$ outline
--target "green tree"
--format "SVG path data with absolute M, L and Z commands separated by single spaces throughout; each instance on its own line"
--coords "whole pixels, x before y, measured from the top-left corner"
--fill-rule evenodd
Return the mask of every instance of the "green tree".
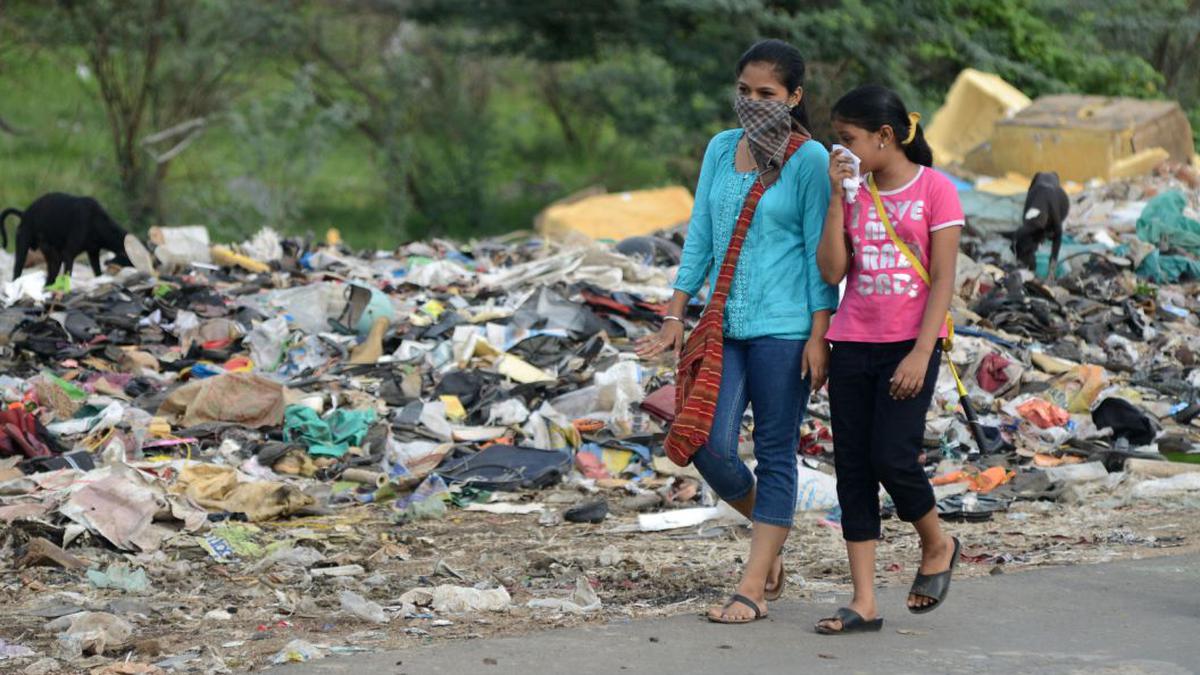
M 494 78 L 489 61 L 462 61 L 454 44 L 458 37 L 456 30 L 426 31 L 407 20 L 405 2 L 382 0 L 370 3 L 311 3 L 289 23 L 290 49 L 299 64 L 312 67 L 312 83 L 320 101 L 348 103 L 358 113 L 355 128 L 372 146 L 371 164 L 383 182 L 386 226 L 398 232 L 429 233 L 476 230 L 486 226 L 487 184 L 491 149 L 490 118 L 486 115 Z
M 173 159 L 197 137 L 215 114 L 225 109 L 238 91 L 237 76 L 254 61 L 251 57 L 272 41 L 270 34 L 275 22 L 252 0 L 205 0 L 197 2 L 173 2 L 166 0 L 61 0 L 56 3 L 20 2 L 11 13 L 17 32 L 58 50 L 69 68 L 81 61 L 88 68 L 84 86 L 95 92 L 105 110 L 117 179 L 127 215 L 135 225 L 144 226 L 163 215 L 162 192 Z

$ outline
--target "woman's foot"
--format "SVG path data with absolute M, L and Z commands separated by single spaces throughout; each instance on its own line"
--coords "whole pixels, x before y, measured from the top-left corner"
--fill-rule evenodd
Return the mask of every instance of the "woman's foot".
M 734 592 L 735 596 L 742 596 L 758 607 L 757 615 L 753 607 L 743 602 L 731 602 L 710 608 L 707 614 L 710 621 L 726 623 L 738 623 L 749 622 L 761 617 L 765 618 L 767 614 L 767 607 L 764 590 L 761 586 L 757 590 L 743 580 Z
M 950 570 L 955 548 L 953 538 L 944 532 L 939 544 L 922 549 L 922 560 L 918 572 L 925 575 L 933 575 Z M 936 604 L 937 599 L 910 593 L 907 602 L 908 609 L 918 609 Z
M 872 622 L 878 618 L 878 613 L 877 604 L 874 598 L 864 601 L 854 598 L 847 607 L 859 615 L 866 622 Z M 820 620 L 817 625 L 817 631 L 828 634 L 835 634 L 843 632 L 844 627 L 842 619 L 835 617 Z
M 768 575 L 764 589 L 765 597 L 769 600 L 776 600 L 782 595 L 783 587 L 786 582 L 784 578 L 785 574 L 783 560 L 782 551 L 775 558 L 771 571 Z

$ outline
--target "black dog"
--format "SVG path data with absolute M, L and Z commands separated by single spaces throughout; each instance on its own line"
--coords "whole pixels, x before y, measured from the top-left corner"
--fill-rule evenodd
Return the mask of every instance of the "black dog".
M 1023 225 L 1014 233 L 1014 246 L 1017 259 L 1027 268 L 1036 271 L 1036 250 L 1049 237 L 1052 243 L 1049 270 L 1050 279 L 1055 276 L 1063 235 L 1063 223 L 1069 212 L 1070 200 L 1061 186 L 1058 174 L 1053 172 L 1038 172 L 1033 178 L 1025 201 Z
M 112 263 L 123 266 L 133 265 L 125 254 L 124 241 L 127 232 L 114 222 L 95 199 L 58 193 L 49 193 L 37 199 L 23 212 L 13 209 L 7 209 L 0 213 L 0 242 L 7 248 L 7 238 L 4 222 L 9 215 L 17 215 L 20 219 L 15 239 L 16 247 L 13 273 L 14 279 L 20 277 L 29 249 L 42 250 L 47 263 L 47 284 L 53 283 L 60 273 L 60 267 L 70 277 L 77 255 L 86 252 L 93 271 L 97 276 L 101 274 L 100 250 L 107 250 L 117 254 Z

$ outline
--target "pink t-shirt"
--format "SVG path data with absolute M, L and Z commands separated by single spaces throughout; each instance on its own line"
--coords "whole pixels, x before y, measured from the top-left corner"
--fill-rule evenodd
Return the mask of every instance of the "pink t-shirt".
M 854 203 L 845 204 L 845 227 L 853 246 L 853 256 L 844 296 L 832 321 L 826 338 L 833 341 L 884 343 L 912 340 L 918 337 L 930 289 L 904 255 L 895 247 L 878 216 L 865 179 Z M 931 233 L 941 229 L 964 225 L 964 215 L 955 187 L 947 177 L 935 170 L 922 166 L 912 181 L 903 187 L 893 191 L 880 191 L 881 200 L 898 235 L 928 270 Z M 944 326 L 940 337 L 947 337 Z

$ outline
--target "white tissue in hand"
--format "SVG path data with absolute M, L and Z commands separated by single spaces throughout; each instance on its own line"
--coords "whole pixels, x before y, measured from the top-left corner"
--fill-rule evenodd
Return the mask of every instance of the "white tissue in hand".
M 844 191 L 844 195 L 846 203 L 853 203 L 856 199 L 861 184 L 860 159 L 847 148 L 839 144 L 834 144 L 831 151 L 835 152 L 840 151 L 852 161 L 854 175 L 843 179 L 842 184 Z

